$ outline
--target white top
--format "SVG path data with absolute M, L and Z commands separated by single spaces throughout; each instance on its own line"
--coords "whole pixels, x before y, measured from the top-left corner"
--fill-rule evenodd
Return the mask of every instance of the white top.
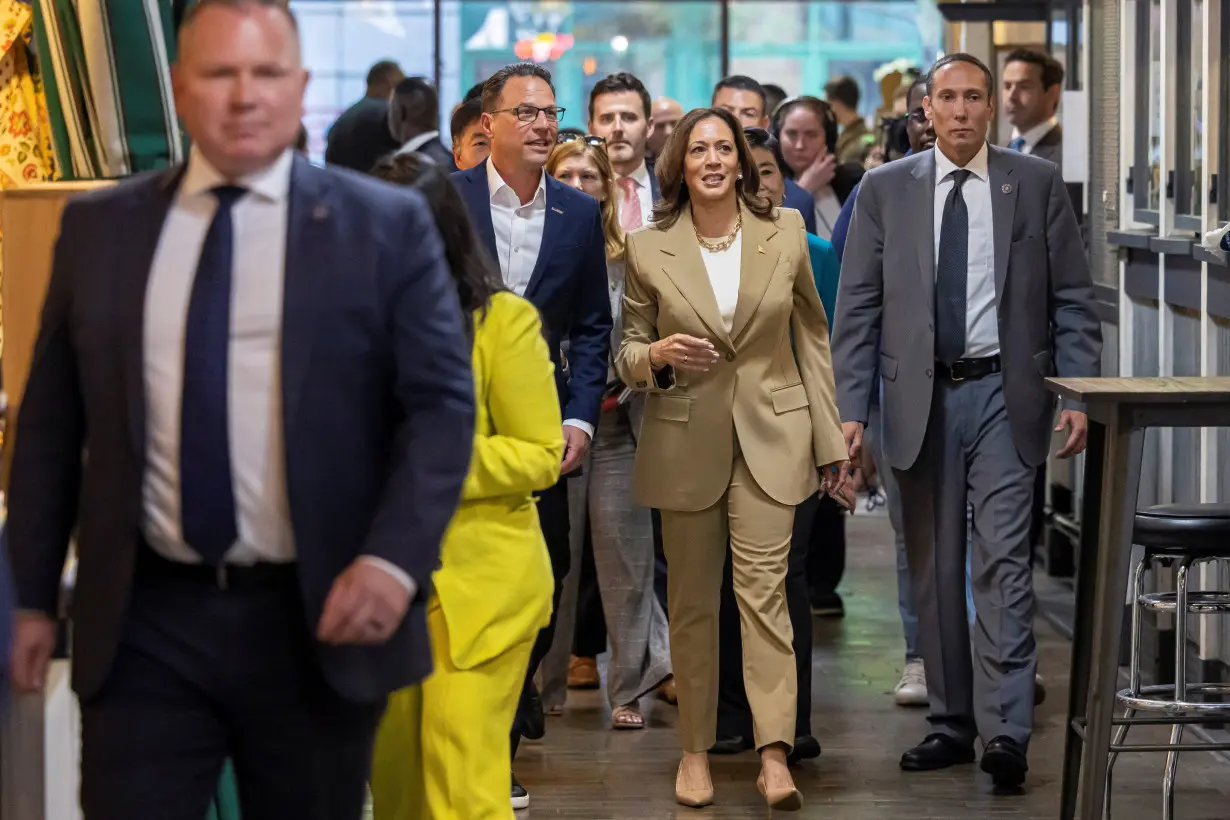
M 1023 133 L 1014 128 L 1012 136 L 1012 139 L 1023 138 L 1025 141 L 1020 153 L 1032 154 L 1035 147 L 1058 123 L 1057 118 L 1053 117 L 1029 129 Z
M 732 245 L 726 250 L 714 253 L 701 244 L 700 250 L 717 303 L 723 324 L 728 335 L 732 330 L 734 315 L 736 310 L 741 279 L 742 239 L 741 230 Z
M 622 336 L 622 310 L 625 285 L 625 278 L 626 262 L 622 260 L 607 260 L 608 292 L 613 322 L 611 337 L 611 345 L 612 359 L 619 348 Z M 608 371 L 608 383 L 617 378 L 612 364 Z
M 961 188 L 969 216 L 966 343 L 964 358 L 988 357 L 999 353 L 996 297 L 994 275 L 994 242 L 992 208 L 988 166 L 988 149 L 985 143 L 978 153 L 964 168 L 972 173 Z M 936 169 L 936 183 L 934 205 L 934 232 L 935 258 L 938 262 L 943 213 L 947 198 L 954 184 L 951 174 L 959 167 L 946 157 L 937 145 L 934 150 Z
M 643 161 L 633 173 L 628 175 L 635 184 L 635 189 L 639 201 L 643 225 L 649 225 L 652 219 L 653 200 L 651 182 L 646 165 Z M 626 198 L 622 188 L 618 184 L 618 178 L 616 188 L 620 191 L 619 212 L 621 224 L 623 224 L 624 210 Z
M 816 220 L 816 236 L 831 242 L 833 229 L 840 215 L 842 208 L 842 204 L 830 186 L 825 186 L 819 193 L 814 196 L 815 205 L 814 212 Z
M 496 169 L 493 160 L 486 163 L 489 190 L 490 208 L 498 261 L 505 286 L 523 298 L 538 260 L 545 230 L 547 205 L 546 196 L 546 171 L 542 171 L 534 197 L 528 204 L 522 205 L 517 194 L 502 178 Z M 566 419 L 563 424 L 581 429 L 593 438 L 593 426 L 582 420 Z
M 288 204 L 293 156 L 288 150 L 268 168 L 235 181 L 250 192 L 233 205 L 233 258 L 228 385 L 231 463 L 239 539 L 226 555 L 227 563 L 290 562 L 297 558 L 286 490 L 280 371 Z M 204 240 L 218 205 L 211 189 L 228 181 L 193 147 L 181 184 L 164 222 L 147 285 L 144 321 L 144 380 L 147 410 L 147 449 L 143 488 L 143 533 L 151 548 L 172 561 L 200 564 L 201 558 L 184 541 L 181 522 L 180 439 L 184 350 L 188 304 Z M 403 570 L 378 557 L 364 557 L 393 575 L 414 592 L 415 584 Z

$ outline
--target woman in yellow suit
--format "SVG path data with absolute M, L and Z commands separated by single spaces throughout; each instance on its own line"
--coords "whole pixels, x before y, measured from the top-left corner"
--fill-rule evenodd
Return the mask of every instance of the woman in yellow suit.
M 533 642 L 550 617 L 553 577 L 532 494 L 557 482 L 563 453 L 562 422 L 548 349 L 535 307 L 506 290 L 474 235 L 463 203 L 442 171 L 412 153 L 384 159 L 374 170 L 377 176 L 414 187 L 426 196 L 439 226 L 464 309 L 472 310 L 473 362 L 477 415 L 474 453 L 459 507 L 443 543 L 440 567 L 433 573 L 428 615 L 435 670 L 421 685 L 393 695 L 377 737 L 372 783 L 375 820 L 503 820 L 514 817 L 508 795 L 509 734 Z

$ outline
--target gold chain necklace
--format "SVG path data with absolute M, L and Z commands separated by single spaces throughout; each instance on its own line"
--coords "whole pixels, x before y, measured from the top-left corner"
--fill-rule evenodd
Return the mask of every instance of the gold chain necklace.
M 712 253 L 717 253 L 725 251 L 731 247 L 737 238 L 742 226 L 742 214 L 740 209 L 737 213 L 736 224 L 731 232 L 723 238 L 716 241 L 712 241 L 702 236 L 698 231 L 694 230 L 698 243 Z

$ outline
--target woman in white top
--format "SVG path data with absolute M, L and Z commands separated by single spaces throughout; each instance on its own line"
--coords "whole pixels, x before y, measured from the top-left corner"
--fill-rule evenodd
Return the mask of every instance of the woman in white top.
M 588 458 L 579 477 L 570 482 L 570 503 L 579 494 L 581 503 L 571 503 L 573 538 L 582 537 L 587 520 L 591 535 L 595 571 L 611 647 L 607 678 L 607 694 L 612 710 L 612 729 L 620 730 L 644 729 L 646 720 L 638 705 L 639 698 L 672 677 L 666 615 L 654 594 L 654 548 L 651 511 L 633 500 L 632 474 L 645 397 L 628 393 L 610 368 L 608 389 Z M 625 236 L 620 224 L 613 170 L 602 137 L 562 135 L 545 168 L 550 175 L 600 200 L 607 251 L 607 271 L 613 319 L 613 348 L 619 344 L 624 283 Z M 571 641 L 572 634 L 564 634 L 562 639 Z
M 699 108 L 680 120 L 656 166 L 662 194 L 649 228 L 628 235 L 622 340 L 615 366 L 625 385 L 649 393 L 636 457 L 635 490 L 639 502 L 662 510 L 663 543 L 668 563 L 670 628 L 684 756 L 677 773 L 676 798 L 683 805 L 704 806 L 714 799 L 706 752 L 716 742 L 719 595 L 728 543 L 743 640 L 743 675 L 762 766 L 758 786 L 772 808 L 800 809 L 802 801 L 785 759 L 795 738 L 796 678 L 784 587 L 796 505 L 821 488 L 846 500 L 847 458 L 836 406 L 825 313 L 812 274 L 803 219 L 797 211 L 777 208 L 759 194 L 759 176 L 739 123 L 726 111 Z

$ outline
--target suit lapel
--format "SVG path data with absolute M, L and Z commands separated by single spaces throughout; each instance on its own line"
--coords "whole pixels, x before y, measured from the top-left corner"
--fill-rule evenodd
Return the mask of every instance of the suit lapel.
M 322 292 L 326 278 L 334 268 L 329 241 L 333 216 L 322 173 L 312 168 L 306 160 L 295 157 L 288 196 L 287 231 L 285 259 L 281 356 L 284 436 L 289 442 L 300 399 L 310 368 L 312 348 L 319 325 L 319 312 L 327 299 Z
M 775 226 L 748 212 L 745 217 L 743 225 L 739 295 L 732 323 L 731 339 L 737 341 L 758 308 L 771 281 L 781 252 L 774 246 L 767 243 L 779 232 Z
M 126 241 L 116 244 L 119 261 L 115 266 L 119 280 L 116 288 L 121 348 L 124 352 L 123 379 L 131 441 L 136 456 L 143 464 L 146 444 L 146 397 L 144 373 L 145 351 L 145 307 L 149 277 L 166 218 L 186 168 L 180 166 L 154 176 L 134 200 L 131 212 L 126 222 L 130 229 Z
M 566 227 L 565 212 L 557 185 L 561 185 L 548 175 L 545 181 L 545 201 L 546 209 L 542 239 L 532 274 L 525 291 L 525 298 L 532 300 L 540 284 L 560 234 Z
M 729 351 L 733 352 L 733 345 L 721 319 L 721 315 L 705 265 L 696 241 L 690 208 L 686 206 L 676 222 L 666 233 L 661 251 L 663 271 L 695 311 L 715 339 L 721 342 Z
M 1011 164 L 1001 150 L 995 147 L 989 147 L 988 164 L 993 223 L 994 271 L 997 306 L 1004 291 L 1017 197 L 1017 188 Z
M 491 213 L 491 200 L 487 177 L 487 164 L 485 160 L 482 164 L 460 174 L 463 184 L 458 186 L 473 220 L 474 227 L 482 240 L 492 259 L 498 266 L 499 262 Z
M 935 231 L 934 222 L 936 173 L 934 150 L 923 153 L 912 173 L 914 178 L 907 194 L 911 204 L 909 212 L 917 215 L 915 238 L 920 275 L 929 311 L 934 308 L 935 268 Z

